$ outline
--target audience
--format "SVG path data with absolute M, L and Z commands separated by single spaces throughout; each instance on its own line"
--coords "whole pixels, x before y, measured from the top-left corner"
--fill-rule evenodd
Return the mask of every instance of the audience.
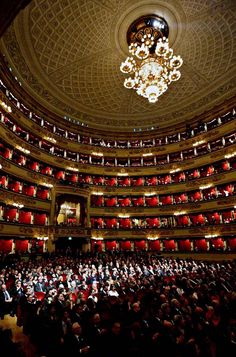
M 17 324 L 23 327 L 23 332 L 28 335 L 37 349 L 39 356 L 61 356 L 116 357 L 124 355 L 132 357 L 171 355 L 177 357 L 220 357 L 227 351 L 227 356 L 233 356 L 236 352 L 236 284 L 235 261 L 217 262 L 164 258 L 149 252 L 110 253 L 90 254 L 42 256 L 42 260 L 14 258 L 11 263 L 2 266 L 0 273 L 1 305 L 1 319 L 9 312 L 17 314 Z M 9 293 L 14 310 L 5 309 L 4 291 Z M 16 347 L 5 340 L 4 348 L 12 349 Z M 0 336 L 1 341 L 5 332 L 1 331 Z

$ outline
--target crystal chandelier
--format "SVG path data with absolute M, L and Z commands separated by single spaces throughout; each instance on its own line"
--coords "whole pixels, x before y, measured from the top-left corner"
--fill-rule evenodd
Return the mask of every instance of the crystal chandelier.
M 140 95 L 148 99 L 151 104 L 157 102 L 159 96 L 163 94 L 168 88 L 171 82 L 176 81 L 180 78 L 181 74 L 179 70 L 183 62 L 182 57 L 173 55 L 173 50 L 169 47 L 168 38 L 169 28 L 168 30 L 168 25 L 164 19 L 156 15 L 147 15 L 149 16 L 144 16 L 135 21 L 129 28 L 127 34 L 127 40 L 129 47 L 130 56 L 121 64 L 120 68 L 121 72 L 132 75 L 124 80 L 124 88 L 133 89 Z

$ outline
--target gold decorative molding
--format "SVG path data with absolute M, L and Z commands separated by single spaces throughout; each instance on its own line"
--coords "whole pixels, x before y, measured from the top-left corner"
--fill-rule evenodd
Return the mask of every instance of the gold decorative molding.
M 142 128 L 154 126 L 160 129 L 176 125 L 203 113 L 235 95 L 235 63 L 234 28 L 235 20 L 233 15 L 235 8 L 232 1 L 225 2 L 223 6 L 215 6 L 212 12 L 212 3 L 201 0 L 172 1 L 124 1 L 110 0 L 108 7 L 102 2 L 86 2 L 82 6 L 78 6 L 78 1 L 73 0 L 66 6 L 61 6 L 60 0 L 55 0 L 52 7 L 49 0 L 43 2 L 36 0 L 19 14 L 14 22 L 5 33 L 1 41 L 1 48 L 15 73 L 29 93 L 42 104 L 62 117 L 66 115 L 88 124 L 90 127 L 108 130 L 130 131 L 134 128 Z M 157 105 L 151 106 L 131 93 L 127 94 L 123 87 L 119 67 L 120 62 L 127 52 L 126 31 L 135 16 L 150 12 L 151 8 L 167 19 L 170 30 L 170 40 L 176 53 L 180 53 L 184 60 L 181 80 L 162 97 Z
M 124 212 L 122 207 L 102 207 L 96 208 L 94 207 L 90 208 L 90 216 L 111 217 L 118 217 L 119 213 L 126 213 L 130 215 L 130 217 L 142 217 L 170 215 L 174 215 L 175 212 L 183 211 L 187 214 L 189 213 L 206 212 L 214 210 L 218 210 L 220 205 L 221 209 L 233 208 L 236 203 L 236 197 L 232 196 L 224 199 L 215 200 L 203 201 L 195 203 L 187 203 L 171 205 L 152 207 L 126 207 Z
M 43 201 L 39 199 L 32 197 L 27 196 L 23 194 L 17 193 L 12 193 L 8 191 L 1 189 L 0 190 L 0 199 L 1 201 L 6 203 L 7 204 L 11 204 L 16 203 L 23 204 L 25 207 L 30 208 L 37 209 L 45 211 L 49 211 L 50 209 L 50 202 L 48 201 Z

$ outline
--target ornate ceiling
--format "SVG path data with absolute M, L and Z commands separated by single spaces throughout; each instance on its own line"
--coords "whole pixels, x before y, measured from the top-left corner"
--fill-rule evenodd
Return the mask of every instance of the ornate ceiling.
M 134 128 L 162 128 L 186 121 L 211 109 L 236 94 L 235 84 L 236 80 L 236 2 L 232 0 L 145 0 L 141 1 L 131 0 L 33 0 L 18 16 L 2 37 L 1 48 L 15 74 L 20 80 L 24 88 L 39 102 L 62 117 L 66 115 L 85 123 L 90 127 L 108 130 L 130 131 Z M 169 89 L 155 104 L 151 104 L 132 90 L 128 90 L 123 87 L 124 75 L 119 71 L 120 64 L 128 54 L 128 46 L 126 40 L 126 33 L 129 26 L 137 17 L 151 13 L 155 13 L 165 18 L 169 26 L 169 42 L 176 55 L 180 54 L 184 61 L 181 71 L 182 75 L 180 80 L 171 84 Z

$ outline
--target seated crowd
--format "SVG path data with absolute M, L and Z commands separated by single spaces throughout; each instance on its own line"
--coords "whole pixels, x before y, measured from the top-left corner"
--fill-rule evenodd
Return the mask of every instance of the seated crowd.
M 37 351 L 37 356 L 90 356 L 103 357 L 138 356 L 208 357 L 220 357 L 227 351 L 227 356 L 236 355 L 236 284 L 235 261 L 211 262 L 196 261 L 191 259 L 165 258 L 149 252 L 118 252 L 72 255 L 68 252 L 63 255 L 46 255 L 37 261 L 33 256 L 26 259 L 17 257 L 9 262 L 5 259 L 0 270 L 0 316 L 3 320 L 6 314 L 17 315 L 17 326 L 23 326 L 23 333 L 29 336 Z

